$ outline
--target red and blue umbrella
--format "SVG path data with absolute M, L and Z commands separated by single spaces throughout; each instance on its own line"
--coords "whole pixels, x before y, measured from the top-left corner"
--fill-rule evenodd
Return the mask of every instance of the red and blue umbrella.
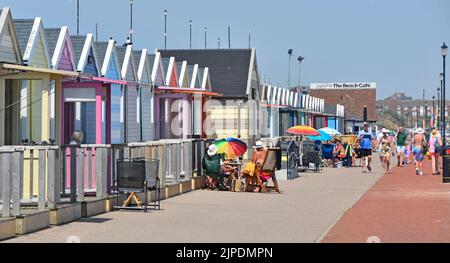
M 234 138 L 225 138 L 227 139 L 222 139 L 217 141 L 214 143 L 219 151 L 216 152 L 220 153 L 225 154 L 226 158 L 229 159 L 235 159 L 240 156 L 242 156 L 246 152 L 248 148 L 246 143 L 241 140 Z

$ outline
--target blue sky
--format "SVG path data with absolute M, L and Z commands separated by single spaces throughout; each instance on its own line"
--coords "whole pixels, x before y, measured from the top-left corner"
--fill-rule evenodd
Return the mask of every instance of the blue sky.
M 413 97 L 422 97 L 422 89 L 426 89 L 427 98 L 434 95 L 439 84 L 438 76 L 442 69 L 442 59 L 440 55 L 440 47 L 445 40 L 450 45 L 450 0 L 287 0 L 283 1 L 229 0 L 151 0 L 135 0 L 134 39 L 135 47 L 153 49 L 163 47 L 163 10 L 168 9 L 168 48 L 189 48 L 189 19 L 193 19 L 193 48 L 204 48 L 204 26 L 208 28 L 208 48 L 216 48 L 220 36 L 222 48 L 227 46 L 227 26 L 231 26 L 231 48 L 248 47 L 248 33 L 252 35 L 251 45 L 257 49 L 257 56 L 262 78 L 286 87 L 288 75 L 288 48 L 294 49 L 291 84 L 298 84 L 298 65 L 296 58 L 300 55 L 306 57 L 302 69 L 302 85 L 315 82 L 377 81 L 377 98 L 384 98 L 397 91 L 403 91 Z M 81 0 L 81 33 L 95 32 L 95 24 L 99 23 L 99 39 L 107 39 L 111 36 L 121 42 L 125 40 L 129 30 L 129 9 L 128 0 Z M 68 25 L 73 35 L 76 31 L 76 0 L 2 0 L 0 5 L 11 7 L 15 18 L 43 17 L 46 28 Z

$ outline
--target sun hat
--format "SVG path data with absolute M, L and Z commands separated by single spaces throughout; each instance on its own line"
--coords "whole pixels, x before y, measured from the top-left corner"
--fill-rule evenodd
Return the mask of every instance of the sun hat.
M 424 132 L 422 128 L 417 128 L 416 132 L 420 134 Z
M 256 149 L 263 148 L 264 147 L 264 143 L 263 145 L 262 141 L 258 141 L 254 144 L 256 145 L 252 148 Z
M 384 133 L 388 133 L 388 130 L 385 128 L 383 128 L 381 132 Z
M 218 150 L 216 145 L 214 144 L 213 144 L 209 146 L 207 153 L 210 156 L 212 156 L 216 154 Z

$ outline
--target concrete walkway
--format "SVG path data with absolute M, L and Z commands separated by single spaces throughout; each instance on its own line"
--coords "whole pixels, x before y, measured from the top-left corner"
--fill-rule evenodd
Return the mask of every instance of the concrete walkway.
M 319 174 L 308 173 L 295 180 L 279 182 L 283 194 L 272 193 L 268 194 L 196 191 L 161 202 L 164 210 L 147 213 L 122 211 L 105 214 L 92 218 L 84 219 L 62 226 L 55 227 L 35 233 L 5 241 L 6 242 L 66 242 L 69 237 L 74 236 L 82 242 L 228 242 L 254 243 L 259 242 L 318 242 L 343 213 L 352 205 L 382 176 L 380 167 L 375 163 L 371 174 L 362 174 L 360 168 L 329 169 Z
M 405 168 L 396 168 L 376 183 L 357 203 L 353 208 L 348 211 L 327 235 L 323 242 L 367 242 L 369 237 L 371 242 L 392 242 L 396 243 L 417 242 L 429 242 L 450 243 L 450 184 L 442 184 L 442 176 L 431 176 L 431 162 L 426 161 L 424 168 L 424 176 L 415 176 L 415 168 L 411 165 Z

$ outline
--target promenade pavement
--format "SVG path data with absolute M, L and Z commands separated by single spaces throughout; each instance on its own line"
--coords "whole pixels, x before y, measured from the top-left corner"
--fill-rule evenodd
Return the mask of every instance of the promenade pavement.
M 450 184 L 442 184 L 442 176 L 431 176 L 431 161 L 426 161 L 424 165 L 424 176 L 416 176 L 413 164 L 405 168 L 394 168 L 391 174 L 388 174 L 379 180 L 342 218 L 331 230 L 322 242 L 367 242 L 367 238 L 371 237 L 369 241 L 374 242 L 399 243 L 418 242 L 450 242 Z
M 382 175 L 380 166 L 374 164 L 372 174 L 361 174 L 361 168 L 353 168 L 327 169 L 319 174 L 307 173 L 292 181 L 279 181 L 282 194 L 272 193 L 268 194 L 250 193 L 214 192 L 203 190 L 195 191 L 163 201 L 161 211 L 154 211 L 147 213 L 122 211 L 109 213 L 77 221 L 66 225 L 53 227 L 39 232 L 7 240 L 4 242 L 66 242 L 68 238 L 74 236 L 82 242 L 183 242 L 241 242 L 245 243 L 266 242 L 318 242 L 343 213 L 357 201 Z

